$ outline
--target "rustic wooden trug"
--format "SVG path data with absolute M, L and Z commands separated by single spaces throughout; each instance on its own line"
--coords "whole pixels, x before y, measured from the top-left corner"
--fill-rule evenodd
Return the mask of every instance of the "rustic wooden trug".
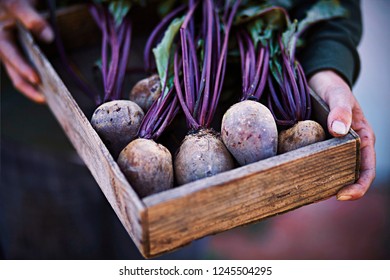
M 37 45 L 29 32 L 20 27 L 20 39 L 27 53 L 42 78 L 41 91 L 45 94 L 48 105 L 77 151 L 91 172 L 111 206 L 142 254 L 146 257 L 156 256 L 183 246 L 194 240 L 239 226 L 255 222 L 274 215 L 289 211 L 308 204 L 329 198 L 337 193 L 340 188 L 357 180 L 360 156 L 358 135 L 353 131 L 343 138 L 334 138 L 242 167 L 140 199 L 136 194 L 101 140 L 53 67 Z M 313 93 L 313 108 L 316 119 L 326 128 L 327 106 Z M 73 22 L 85 14 L 78 9 L 69 9 L 67 16 L 73 15 Z M 83 38 L 75 35 L 74 38 Z

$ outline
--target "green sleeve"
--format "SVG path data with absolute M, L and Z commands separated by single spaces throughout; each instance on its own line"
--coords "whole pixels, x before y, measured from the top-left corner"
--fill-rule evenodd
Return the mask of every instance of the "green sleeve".
M 347 16 L 344 18 L 337 18 L 327 21 L 318 23 L 309 28 L 307 32 L 302 36 L 306 45 L 297 53 L 298 59 L 302 65 L 305 72 L 308 77 L 321 70 L 330 69 L 339 73 L 348 83 L 351 87 L 356 82 L 360 69 L 360 62 L 359 55 L 357 51 L 357 47 L 360 41 L 362 34 L 362 20 L 359 0 L 341 0 L 340 3 L 347 11 Z M 311 1 L 296 1 L 297 5 L 291 10 L 292 16 L 298 19 L 303 18 L 310 5 L 302 2 L 313 2 Z

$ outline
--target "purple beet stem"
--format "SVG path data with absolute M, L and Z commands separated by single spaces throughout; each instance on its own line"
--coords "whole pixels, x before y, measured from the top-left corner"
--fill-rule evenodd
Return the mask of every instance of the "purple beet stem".
M 280 38 L 279 36 L 278 41 L 281 52 L 282 75 L 277 79 L 282 82 L 277 82 L 277 91 L 274 86 L 274 80 L 272 77 L 268 77 L 268 84 L 270 91 L 268 98 L 268 105 L 278 125 L 285 126 L 293 126 L 296 122 L 309 119 L 311 115 L 311 107 L 310 90 L 303 70 L 299 62 L 295 58 L 290 59 L 284 49 Z
M 163 33 L 165 28 L 169 25 L 171 21 L 175 18 L 182 12 L 183 12 L 186 7 L 186 5 L 181 5 L 165 16 L 161 21 L 154 29 L 150 35 L 147 41 L 144 52 L 144 59 L 145 69 L 147 72 L 151 72 L 152 70 L 153 53 L 152 50 L 154 47 L 156 43 L 156 41 L 162 37 L 164 33 Z
M 129 18 L 125 17 L 121 23 L 117 26 L 114 19 L 106 7 L 91 4 L 90 7 L 90 12 L 99 28 L 101 29 L 102 35 L 102 46 L 101 51 L 102 65 L 101 69 L 104 89 L 104 102 L 121 99 L 123 94 L 123 87 L 126 70 L 131 44 L 131 36 L 132 26 Z M 110 51 L 110 58 L 110 62 L 108 58 L 108 53 Z
M 241 1 L 235 1 L 229 14 L 226 13 L 227 22 L 225 22 L 224 35 L 222 45 L 221 42 L 222 30 L 214 2 L 212 0 L 208 0 L 203 2 L 203 19 L 199 37 L 195 35 L 191 29 L 193 25 L 193 15 L 197 5 L 191 1 L 185 20 L 180 30 L 181 42 L 181 50 L 182 58 L 180 63 L 179 54 L 175 54 L 174 64 L 175 72 L 175 77 L 174 81 L 179 101 L 187 120 L 187 124 L 190 129 L 198 129 L 201 127 L 210 127 L 218 102 L 221 93 L 226 67 L 228 40 L 234 16 Z M 201 73 L 199 73 L 199 58 L 194 52 L 196 43 L 198 38 L 202 38 L 204 42 L 204 57 L 202 63 Z M 184 79 L 181 83 L 178 71 L 180 64 L 182 65 Z
M 260 41 L 257 47 L 255 47 L 254 43 L 246 29 L 240 28 L 236 33 L 237 40 L 238 42 L 241 60 L 242 84 L 242 92 L 241 101 L 245 100 L 250 99 L 260 100 L 266 84 L 268 74 L 269 58 L 269 50 L 268 46 L 263 46 Z

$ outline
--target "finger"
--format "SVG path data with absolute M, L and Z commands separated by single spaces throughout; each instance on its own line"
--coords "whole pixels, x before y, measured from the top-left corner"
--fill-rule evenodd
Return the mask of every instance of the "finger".
M 23 24 L 26 28 L 30 30 L 40 39 L 48 43 L 53 41 L 54 37 L 54 33 L 52 29 L 45 19 L 32 7 L 28 1 L 4 1 L 5 6 L 6 6 L 8 11 Z
M 333 136 L 338 137 L 347 134 L 351 125 L 352 119 L 352 110 L 355 100 L 351 91 L 348 85 L 338 74 L 331 70 L 324 70 L 313 75 L 309 80 L 309 84 L 312 89 L 328 104 L 330 111 L 328 118 L 328 130 Z
M 329 106 L 330 111 L 327 122 L 329 133 L 336 137 L 343 136 L 347 134 L 351 126 L 352 122 L 352 108 L 355 102 L 352 93 L 348 87 L 343 85 L 336 85 L 328 88 L 325 94 L 326 101 Z
M 374 180 L 376 175 L 375 166 L 371 167 L 362 168 L 361 171 L 360 176 L 356 183 L 347 186 L 341 189 L 337 194 L 337 199 L 341 201 L 354 200 L 358 199 L 364 196 L 367 191 Z M 368 156 L 373 152 L 368 151 L 364 153 Z M 363 155 L 363 149 L 362 151 L 362 157 Z M 369 164 L 371 165 L 375 165 L 375 163 L 373 164 Z M 372 158 L 370 161 L 373 162 Z
M 19 74 L 13 67 L 5 63 L 5 67 L 8 74 L 15 88 L 18 90 L 27 97 L 33 101 L 37 103 L 45 103 L 45 97 L 32 85 L 25 80 Z
M 0 37 L 0 59 L 5 62 L 5 64 L 11 65 L 13 69 L 17 70 L 22 77 L 27 80 L 32 84 L 38 84 L 40 81 L 39 77 L 33 68 L 24 60 L 22 55 L 19 51 L 17 47 L 13 43 L 13 37 L 3 31 Z
M 359 105 L 357 103 L 356 108 L 353 113 L 356 114 L 357 120 L 353 122 L 352 127 L 358 134 L 360 138 L 361 144 L 361 159 L 360 176 L 356 183 L 348 186 L 339 191 L 337 195 L 338 200 L 353 200 L 361 198 L 367 191 L 374 180 L 376 175 L 376 171 L 375 168 L 376 164 L 375 143 L 375 136 L 373 131 L 371 127 L 366 120 L 361 110 Z
M 375 152 L 372 146 L 367 146 L 361 150 L 361 157 L 365 159 L 362 160 L 362 164 L 360 172 L 360 176 L 356 183 L 350 185 L 343 188 L 339 191 L 337 195 L 337 199 L 342 201 L 351 200 L 355 200 L 360 198 L 364 196 L 367 191 L 374 180 L 376 175 L 375 166 Z

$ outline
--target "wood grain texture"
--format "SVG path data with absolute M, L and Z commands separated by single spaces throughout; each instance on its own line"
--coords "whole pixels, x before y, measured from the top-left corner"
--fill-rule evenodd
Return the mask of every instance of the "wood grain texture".
M 178 187 L 178 188 L 144 198 L 147 209 L 149 228 L 150 251 L 146 255 L 152 257 L 184 245 L 196 239 L 230 229 L 242 225 L 255 222 L 274 215 L 283 213 L 330 197 L 336 194 L 344 185 L 352 183 L 357 180 L 360 163 L 360 142 L 357 134 L 352 129 L 349 134 L 342 138 L 333 138 L 249 165 L 208 178 Z M 319 96 L 312 92 L 313 118 L 325 128 L 329 111 L 327 106 Z
M 143 218 L 145 207 L 127 181 L 105 146 L 57 74 L 50 63 L 42 53 L 35 43 L 30 33 L 20 26 L 19 27 L 20 39 L 30 59 L 36 68 L 41 78 L 40 91 L 44 93 L 48 105 L 80 156 L 88 167 L 112 207 L 126 229 L 137 245 L 140 249 L 144 245 L 140 242 L 145 239 L 141 221 Z
M 328 198 L 336 194 L 341 187 L 355 181 L 356 153 L 357 145 L 354 137 L 350 135 L 342 139 L 332 139 L 278 156 L 274 157 L 202 180 L 191 183 L 169 191 L 147 197 L 142 201 L 146 203 L 149 228 L 150 251 L 147 256 L 154 256 L 176 248 L 201 237 L 219 232 L 291 210 L 304 205 Z
M 173 250 L 199 238 L 253 222 L 331 197 L 344 185 L 354 182 L 359 176 L 358 172 L 360 164 L 360 143 L 358 135 L 352 129 L 347 136 L 339 139 L 333 138 L 324 141 L 223 173 L 140 199 L 129 184 L 97 134 L 51 65 L 35 43 L 30 33 L 20 27 L 21 41 L 40 75 L 42 80 L 41 90 L 45 95 L 50 108 L 79 154 L 86 164 L 122 223 L 144 257 L 152 257 Z M 86 13 L 85 7 L 76 6 L 60 12 L 58 22 L 65 35 L 64 40 L 69 49 L 88 45 L 95 40 L 93 32 L 97 28 L 91 24 L 91 19 Z M 327 105 L 313 92 L 313 118 L 325 128 L 328 114 Z M 76 27 L 84 22 L 83 29 Z M 84 35 L 90 32 L 90 36 Z

